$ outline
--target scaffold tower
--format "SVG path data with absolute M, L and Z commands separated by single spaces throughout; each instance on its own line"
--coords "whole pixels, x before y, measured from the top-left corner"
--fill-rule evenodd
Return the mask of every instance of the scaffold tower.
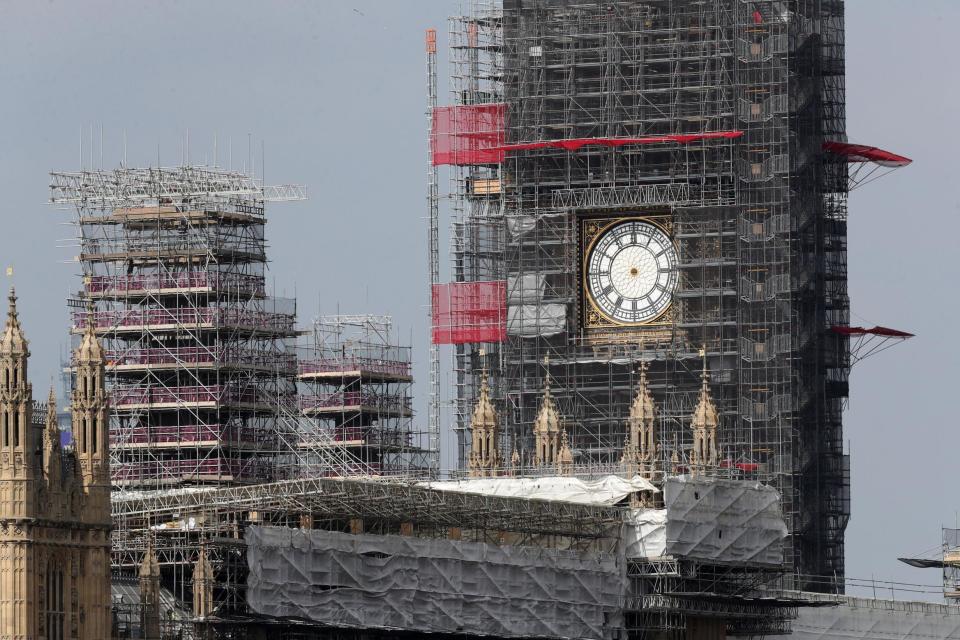
M 356 315 L 318 316 L 310 330 L 304 332 L 298 351 L 298 379 L 300 408 L 315 429 L 301 434 L 301 445 L 313 452 L 331 441 L 348 451 L 356 461 L 358 473 L 410 477 L 427 477 L 430 471 L 428 431 L 415 428 L 411 398 L 412 374 L 410 347 L 398 344 L 392 334 L 392 319 L 388 316 Z M 324 462 L 309 454 L 305 462 L 307 467 L 314 467 L 313 474 L 324 475 Z
M 170 168 L 127 168 L 51 174 L 51 201 L 74 208 L 84 286 L 71 303 L 73 332 L 78 333 L 91 321 L 107 352 L 108 382 L 112 396 L 111 441 L 113 484 L 126 487 L 165 487 L 182 484 L 228 484 L 261 482 L 277 479 L 279 461 L 295 437 L 296 423 L 285 419 L 283 407 L 295 408 L 295 301 L 271 296 L 266 289 L 265 202 L 305 199 L 303 187 L 264 187 L 259 180 L 239 172 L 207 167 L 186 166 Z

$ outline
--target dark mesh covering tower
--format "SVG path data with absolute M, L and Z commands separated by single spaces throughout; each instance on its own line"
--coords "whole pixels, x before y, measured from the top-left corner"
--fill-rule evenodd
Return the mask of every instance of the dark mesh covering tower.
M 769 481 L 780 490 L 790 534 L 786 556 L 794 587 L 824 589 L 815 576 L 843 577 L 843 536 L 849 513 L 848 460 L 842 449 L 841 407 L 847 394 L 848 338 L 830 328 L 849 325 L 846 280 L 847 165 L 822 151 L 826 141 L 845 141 L 843 2 L 810 0 L 650 0 L 644 1 L 504 0 L 501 6 L 453 19 L 450 41 L 454 100 L 458 105 L 505 104 L 502 154 L 451 161 L 456 199 L 451 251 L 454 281 L 506 281 L 506 338 L 502 342 L 456 344 L 454 361 L 461 467 L 469 456 L 468 417 L 480 384 L 480 348 L 484 349 L 504 425 L 502 460 L 509 460 L 516 441 L 526 464 L 531 460 L 531 430 L 548 366 L 560 412 L 571 420 L 571 444 L 578 473 L 618 472 L 640 361 L 649 362 L 649 388 L 658 406 L 660 468 L 669 469 L 673 453 L 685 465 L 692 438 L 688 422 L 696 401 L 703 355 L 720 417 L 718 473 Z M 618 322 L 600 309 L 589 284 L 590 254 L 605 231 L 624 221 L 641 221 L 665 232 L 674 244 L 676 283 L 668 309 L 642 322 Z

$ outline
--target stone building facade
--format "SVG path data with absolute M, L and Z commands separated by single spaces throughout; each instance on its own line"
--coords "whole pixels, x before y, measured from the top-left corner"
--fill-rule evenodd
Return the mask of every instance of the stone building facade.
M 18 318 L 15 294 L 11 288 L 7 320 L 0 343 L 0 640 L 102 640 L 111 637 L 110 552 L 110 502 L 108 398 L 104 383 L 105 356 L 92 326 L 86 329 L 74 358 L 76 377 L 71 403 L 74 449 L 62 450 L 56 416 L 55 399 L 51 390 L 45 423 L 33 420 L 34 404 L 28 373 L 29 348 Z

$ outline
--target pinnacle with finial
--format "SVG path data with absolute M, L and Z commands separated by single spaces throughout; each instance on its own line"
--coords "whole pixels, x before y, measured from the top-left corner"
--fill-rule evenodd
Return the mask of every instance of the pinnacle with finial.
M 543 361 L 545 369 L 544 388 L 544 395 L 549 398 L 551 394 L 551 376 L 549 367 L 550 361 L 549 354 L 544 356 Z
M 9 303 L 6 324 L 0 344 L 0 349 L 7 354 L 13 354 L 30 355 L 27 351 L 27 341 L 24 336 L 19 320 L 17 305 L 17 298 L 14 287 L 11 285 L 8 299 Z
M 708 377 L 706 349 L 706 344 L 701 348 L 702 362 L 702 384 L 704 389 L 708 389 Z
M 16 305 L 17 299 L 15 291 L 15 287 L 11 285 L 8 296 L 8 322 L 13 323 L 18 321 L 18 317 Z
M 54 387 L 51 385 L 48 397 L 48 409 L 47 414 L 48 426 L 51 430 L 57 428 L 57 415 L 56 396 Z

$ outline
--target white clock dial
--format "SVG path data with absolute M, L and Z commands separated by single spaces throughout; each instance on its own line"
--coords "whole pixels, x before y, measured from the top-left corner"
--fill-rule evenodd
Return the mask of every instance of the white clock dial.
M 616 223 L 602 232 L 590 249 L 585 270 L 588 293 L 599 311 L 611 321 L 624 324 L 640 324 L 654 320 L 670 305 L 677 282 L 677 256 L 675 247 L 668 235 L 654 224 L 638 220 Z

